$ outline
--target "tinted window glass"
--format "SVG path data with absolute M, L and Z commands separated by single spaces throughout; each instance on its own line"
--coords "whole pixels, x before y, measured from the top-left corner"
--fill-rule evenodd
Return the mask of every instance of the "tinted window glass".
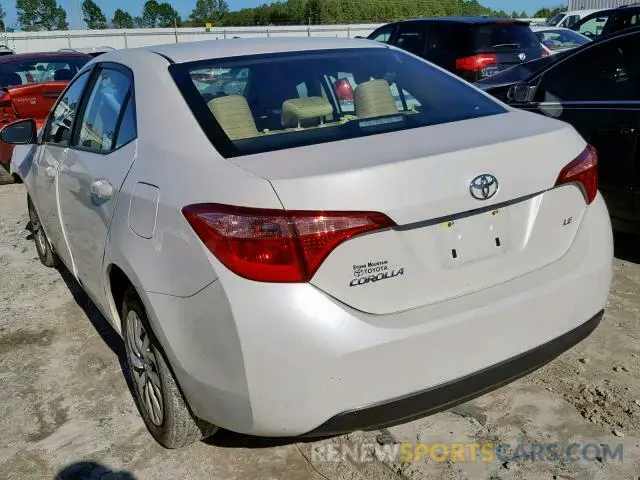
M 517 50 L 530 48 L 535 49 L 540 49 L 538 40 L 535 35 L 528 26 L 505 23 L 506 24 L 496 24 L 482 25 L 477 27 L 475 33 L 475 46 L 478 51 L 486 51 Z
M 128 76 L 116 70 L 104 69 L 99 74 L 83 112 L 81 126 L 78 131 L 74 145 L 101 152 L 111 151 L 114 147 L 116 130 L 121 113 L 129 96 L 130 88 L 130 81 Z
M 388 43 L 393 32 L 395 28 L 395 25 L 389 25 L 391 26 L 386 26 L 379 29 L 372 33 L 368 38 L 371 40 L 377 41 L 383 43 Z
M 580 21 L 580 16 L 576 15 L 570 15 L 564 22 L 563 27 L 568 28 L 570 28 L 576 24 Z
M 624 10 L 612 16 L 607 25 L 607 29 L 609 33 L 615 32 L 638 26 L 639 22 L 640 13 L 631 11 L 624 11 Z
M 84 65 L 88 62 L 89 58 L 81 56 L 49 56 L 40 58 L 31 58 L 27 60 L 4 61 L 0 63 L 0 87 L 7 87 L 54 81 L 70 81 Z
M 89 72 L 85 72 L 70 85 L 58 102 L 54 110 L 49 119 L 48 130 L 45 136 L 45 142 L 57 144 L 63 146 L 68 146 L 73 123 L 83 91 L 87 83 L 89 76 Z
M 206 132 L 219 150 L 228 156 L 247 154 L 326 142 L 504 113 L 502 106 L 477 92 L 464 83 L 404 53 L 380 48 L 373 48 L 251 56 L 228 60 L 219 60 L 173 65 L 171 69 L 190 106 Z M 206 71 L 248 69 L 248 80 L 243 95 L 212 94 L 197 87 L 190 73 Z
M 569 58 L 543 76 L 538 92 L 539 100 L 548 102 L 571 101 L 640 100 L 640 65 L 637 60 L 640 55 L 640 45 L 635 38 L 621 38 L 592 48 L 582 54 Z
M 118 128 L 118 132 L 116 138 L 115 150 L 129 143 L 137 137 L 135 115 L 133 105 L 133 97 L 129 95 L 124 113 L 123 112 L 121 123 Z
M 395 45 L 417 55 L 421 55 L 425 52 L 426 41 L 425 37 L 427 25 L 422 22 L 408 22 L 406 23 L 401 23 L 398 28 L 398 33 L 394 41 Z
M 548 19 L 545 23 L 547 25 L 551 26 L 555 26 L 565 17 L 565 13 L 560 13 Z
M 468 42 L 468 27 L 456 24 L 439 24 L 435 22 L 429 27 L 428 54 L 436 53 L 434 54 L 445 57 L 447 56 L 460 57 L 468 54 L 469 49 Z

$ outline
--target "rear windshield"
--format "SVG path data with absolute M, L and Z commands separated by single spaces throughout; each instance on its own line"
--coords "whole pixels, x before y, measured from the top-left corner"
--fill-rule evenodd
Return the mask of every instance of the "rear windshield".
M 479 51 L 493 51 L 533 49 L 540 50 L 539 43 L 535 35 L 530 28 L 526 25 L 503 23 L 497 23 L 478 26 L 475 31 L 475 48 Z
M 28 60 L 11 60 L 0 62 L 0 87 L 10 87 L 38 83 L 56 81 L 70 81 L 80 69 L 88 62 L 89 58 L 82 56 L 67 56 L 53 57 L 49 56 L 40 58 L 31 58 Z
M 580 46 L 590 42 L 590 39 L 571 30 L 561 29 L 549 30 L 538 31 L 535 33 L 541 43 L 551 50 L 561 50 Z
M 366 48 L 249 56 L 173 65 L 171 70 L 175 80 L 203 129 L 220 153 L 227 157 L 263 152 L 353 138 L 503 113 L 504 108 L 459 80 L 403 52 L 384 48 Z

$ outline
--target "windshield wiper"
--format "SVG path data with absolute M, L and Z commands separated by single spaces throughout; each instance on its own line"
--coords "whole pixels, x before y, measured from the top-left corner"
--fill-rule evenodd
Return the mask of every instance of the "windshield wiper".
M 492 48 L 508 47 L 519 48 L 520 46 L 519 44 L 515 43 L 506 43 L 504 44 L 500 44 L 492 45 Z

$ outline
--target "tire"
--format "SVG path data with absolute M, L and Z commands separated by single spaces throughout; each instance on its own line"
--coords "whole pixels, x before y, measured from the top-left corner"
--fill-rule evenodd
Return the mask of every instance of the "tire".
M 170 449 L 181 448 L 212 435 L 217 431 L 218 427 L 203 421 L 192 414 L 167 363 L 157 340 L 151 331 L 145 310 L 135 290 L 131 287 L 125 292 L 122 308 L 122 326 L 127 362 L 127 373 L 132 385 L 137 406 L 147 428 L 155 440 L 164 447 Z
M 55 268 L 59 266 L 60 262 L 59 258 L 53 249 L 47 236 L 40 222 L 40 220 L 34 205 L 29 196 L 28 201 L 28 208 L 31 230 L 33 234 L 38 256 L 42 264 L 48 267 Z
M 0 163 L 0 185 L 6 184 L 10 184 L 15 182 L 15 177 L 9 172 L 10 164 Z

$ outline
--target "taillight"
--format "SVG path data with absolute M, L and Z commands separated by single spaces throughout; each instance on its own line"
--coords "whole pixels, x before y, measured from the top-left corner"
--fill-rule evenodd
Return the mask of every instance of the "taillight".
M 0 92 L 0 124 L 5 124 L 13 122 L 17 117 L 17 116 L 12 104 L 11 97 L 8 92 Z
M 459 70 L 475 72 L 481 71 L 486 66 L 498 63 L 497 56 L 490 54 L 478 54 L 478 55 L 461 58 L 456 60 L 456 68 Z
M 266 282 L 305 282 L 310 280 L 325 259 L 336 247 L 350 238 L 363 233 L 390 227 L 396 224 L 384 214 L 371 212 L 322 212 L 273 210 L 239 207 L 217 204 L 199 204 L 185 207 L 182 211 L 188 222 L 205 245 L 229 270 L 247 279 Z
M 589 144 L 584 151 L 574 160 L 564 167 L 560 173 L 556 182 L 556 186 L 571 183 L 578 183 L 582 189 L 588 205 L 592 202 L 596 196 L 598 185 L 598 162 L 596 149 Z
M 336 94 L 339 100 L 344 101 L 353 101 L 353 90 L 351 85 L 347 79 L 341 79 L 336 81 L 334 86 Z

